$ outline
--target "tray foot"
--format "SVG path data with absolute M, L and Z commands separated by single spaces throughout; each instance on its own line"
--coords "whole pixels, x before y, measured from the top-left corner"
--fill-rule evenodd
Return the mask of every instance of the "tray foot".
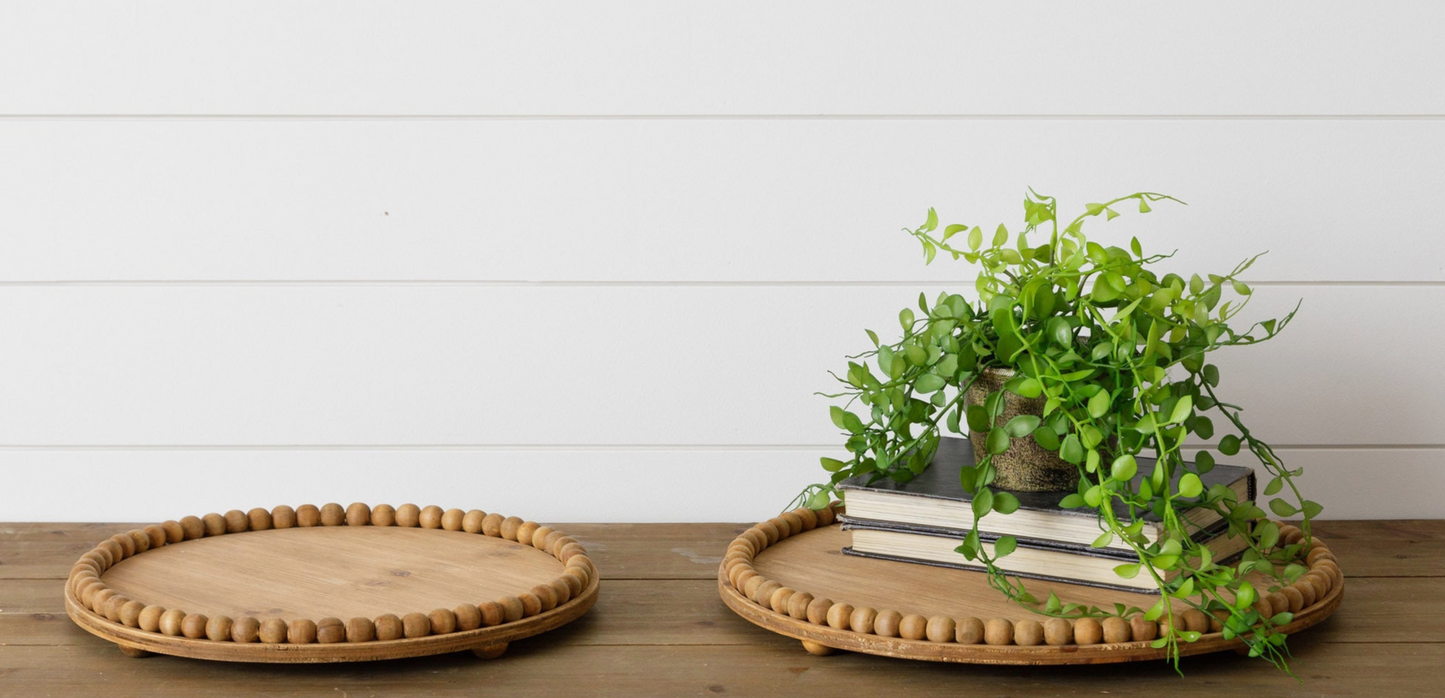
M 508 643 L 498 643 L 500 644 L 489 645 L 477 648 L 471 650 L 476 657 L 483 659 L 494 659 L 502 656 L 508 648 Z
M 144 658 L 153 656 L 154 653 L 143 649 L 120 646 L 119 648 L 122 654 L 128 657 L 135 658 Z
M 816 656 L 825 656 L 833 654 L 838 651 L 834 648 L 810 641 L 804 640 L 801 643 L 804 649 L 809 653 Z

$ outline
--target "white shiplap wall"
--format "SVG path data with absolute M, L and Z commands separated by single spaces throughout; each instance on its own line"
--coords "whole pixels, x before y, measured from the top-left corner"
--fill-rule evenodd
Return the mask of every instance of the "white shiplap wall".
M 920 289 L 965 288 L 972 270 L 941 262 L 926 270 L 902 228 L 936 205 L 947 220 L 1015 222 L 1026 185 L 1057 195 L 1068 206 L 1140 189 L 1171 192 L 1192 204 L 1120 219 L 1095 232 L 1179 251 L 1179 268 L 1223 270 L 1252 251 L 1271 250 L 1252 273 L 1260 316 L 1305 301 L 1297 323 L 1274 343 L 1219 357 L 1227 388 L 1335 517 L 1442 517 L 1445 441 L 1437 433 L 1445 380 L 1432 364 L 1445 340 L 1445 231 L 1431 211 L 1445 183 L 1445 86 L 1438 80 L 1445 7 L 1435 2 L 1215 3 L 1184 8 L 1145 3 L 396 3 L 354 2 L 12 2 L 0 10 L 0 520 L 141 520 L 283 502 L 420 501 L 512 512 L 542 520 L 750 520 L 770 515 L 819 473 L 815 460 L 838 442 L 820 397 L 829 370 L 863 345 L 862 326 L 886 330 Z

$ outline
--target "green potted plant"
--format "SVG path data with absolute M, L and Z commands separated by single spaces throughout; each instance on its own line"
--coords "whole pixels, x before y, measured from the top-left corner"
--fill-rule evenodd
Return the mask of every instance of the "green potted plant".
M 1225 636 L 1243 638 L 1252 654 L 1286 669 L 1284 635 L 1275 629 L 1291 621 L 1289 612 L 1262 618 L 1254 601 L 1268 592 L 1243 579 L 1251 571 L 1268 576 L 1270 589 L 1289 584 L 1306 571 L 1301 561 L 1319 505 L 1300 496 L 1293 471 L 1242 422 L 1241 409 L 1218 396 L 1219 370 L 1205 359 L 1216 349 L 1268 341 L 1286 326 L 1296 312 L 1237 330 L 1233 321 L 1253 295 L 1239 277 L 1259 256 L 1244 261 L 1224 275 L 1159 274 L 1153 266 L 1170 255 L 1146 255 L 1136 237 L 1127 250 L 1090 241 L 1082 229 L 1091 218 L 1117 218 L 1127 205 L 1141 213 L 1175 198 L 1146 191 L 1087 206 L 1080 216 L 1061 224 L 1055 199 L 1029 191 L 1022 229 L 1013 234 L 1002 224 L 989 236 L 978 226 L 940 225 L 933 208 L 922 226 L 908 232 L 920 241 L 928 264 L 940 253 L 980 266 L 971 297 L 946 292 L 900 312 L 902 338 L 887 344 L 869 329 L 872 348 L 851 358 L 839 392 L 828 396 L 848 400 L 830 408 L 833 422 L 846 433 L 847 459 L 822 458 L 830 480 L 806 489 L 799 497 L 818 508 L 839 494 L 833 487 L 846 478 L 910 480 L 930 465 L 943 432 L 972 433 L 976 461 L 958 473 L 964 489 L 972 493 L 973 525 L 957 552 L 986 568 L 991 586 L 1029 610 L 1057 617 L 1140 614 L 1147 620 L 1170 621 L 1154 646 L 1166 648 L 1177 663 L 1179 644 L 1199 638 L 1172 618 L 1174 601 L 1222 617 Z M 1115 568 L 1119 576 L 1151 575 L 1162 595 L 1151 609 L 1102 609 L 1033 598 L 1020 580 L 1008 577 L 994 564 L 1013 550 L 1017 541 L 1006 535 L 996 541 L 991 556 L 980 543 L 978 521 L 986 515 L 1008 515 L 1019 506 L 1009 489 L 1060 490 L 1060 506 L 1096 509 L 1101 534 L 1095 547 L 1124 540 L 1138 561 Z M 1304 541 L 1286 546 L 1264 510 L 1222 486 L 1204 487 L 1199 476 L 1214 467 L 1213 451 L 1189 447 L 1187 438 L 1212 439 L 1217 416 L 1234 428 L 1212 448 L 1227 457 L 1247 449 L 1263 466 L 1268 478 L 1262 491 L 1275 515 L 1303 518 Z M 1194 506 L 1215 509 L 1249 544 L 1238 565 L 1218 566 L 1186 530 L 1183 513 Z M 1153 512 L 1167 533 L 1151 543 L 1134 513 Z M 1151 476 L 1134 483 L 1137 458 L 1150 453 L 1158 462 Z

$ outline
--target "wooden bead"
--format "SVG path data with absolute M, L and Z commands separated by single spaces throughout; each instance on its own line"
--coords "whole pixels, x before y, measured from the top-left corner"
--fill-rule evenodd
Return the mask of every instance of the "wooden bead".
M 478 609 L 482 617 L 482 623 L 484 627 L 491 627 L 505 622 L 505 611 L 502 605 L 497 602 L 485 602 L 478 605 Z
M 420 524 L 420 515 L 421 509 L 416 505 L 408 503 L 397 508 L 395 519 L 396 525 L 400 527 L 418 527 Z
M 110 557 L 111 562 L 108 566 L 113 565 L 125 559 L 125 554 L 124 549 L 115 539 L 108 539 L 98 544 L 97 549 L 107 553 Z
M 300 527 L 313 527 L 321 524 L 321 516 L 319 508 L 310 504 L 306 504 L 297 508 L 296 512 L 297 524 Z
M 570 585 L 560 579 L 555 579 L 547 584 L 552 588 L 557 600 L 556 605 L 560 606 L 568 602 L 573 596 Z
M 139 626 L 139 617 L 145 607 L 141 601 L 131 600 L 121 606 L 119 613 L 119 622 L 129 627 L 135 628 Z
M 1316 571 L 1311 571 L 1303 576 L 1304 579 L 1313 580 L 1316 587 L 1317 594 L 1317 598 L 1323 598 L 1328 594 L 1332 587 L 1332 581 L 1326 574 Z
M 387 641 L 401 639 L 404 635 L 404 625 L 402 619 L 393 614 L 384 614 L 374 619 L 374 632 L 376 641 Z M 401 515 L 401 508 L 397 513 Z
M 355 502 L 347 506 L 345 510 L 345 523 L 349 526 L 365 526 L 371 524 L 372 508 L 365 503 Z
M 807 606 L 806 617 L 809 622 L 816 625 L 822 625 L 826 623 L 827 619 L 827 613 L 833 604 L 830 598 L 816 598 Z
M 1047 645 L 1056 646 L 1070 645 L 1074 643 L 1074 636 L 1073 625 L 1069 620 L 1062 618 L 1051 618 L 1043 623 L 1044 639 Z
M 396 509 L 388 504 L 378 504 L 371 508 L 371 526 L 387 527 L 396 525 Z
M 539 526 L 530 537 L 530 543 L 535 549 L 545 551 L 546 549 L 546 538 L 556 531 L 548 526 Z
M 118 594 L 107 599 L 104 604 L 103 609 L 103 615 L 111 621 L 119 623 L 121 617 L 120 612 L 124 606 L 132 601 L 129 597 Z
M 87 552 L 82 558 L 93 560 L 100 571 L 104 571 L 114 564 L 113 558 L 108 551 L 97 547 Z
M 1309 566 L 1313 567 L 1319 559 L 1335 559 L 1332 552 L 1316 543 L 1306 554 L 1305 559 Z
M 146 526 L 141 530 L 149 537 L 149 548 L 159 548 L 169 543 L 169 535 L 165 529 L 159 525 L 152 524 Z
M 1191 608 L 1184 611 L 1181 616 L 1185 630 L 1194 632 L 1205 633 L 1209 632 L 1209 616 L 1199 609 Z
M 899 624 L 899 636 L 905 639 L 912 640 L 921 640 L 926 637 L 927 619 L 921 615 L 917 614 L 910 614 L 903 616 Z
M 1216 609 L 1210 612 L 1210 633 L 1222 632 L 1224 622 L 1228 620 L 1231 615 L 1229 611 L 1222 609 Z
M 176 609 L 171 609 L 164 612 L 159 619 L 158 628 L 161 633 L 170 636 L 178 636 L 182 634 L 182 629 L 183 621 L 187 616 L 184 611 Z
M 181 626 L 181 632 L 183 636 L 192 639 L 198 639 L 206 636 L 207 624 L 209 623 L 209 619 L 205 614 L 188 614 L 183 618 Z
M 768 545 L 767 536 L 760 530 L 755 527 L 747 529 L 739 537 L 748 541 L 752 544 L 755 553 L 764 550 Z
M 534 594 L 530 592 L 523 592 L 516 595 L 523 605 L 523 613 L 524 617 L 530 617 L 539 614 L 542 610 L 542 604 L 540 599 Z
M 956 623 L 953 618 L 946 616 L 934 616 L 927 619 L 925 636 L 931 642 L 951 642 L 955 640 Z
M 79 580 L 74 587 L 74 592 L 84 605 L 87 591 L 94 587 L 104 588 L 104 583 L 97 577 L 90 577 L 88 578 Z
M 286 642 L 289 628 L 285 620 L 278 618 L 268 618 L 261 622 L 258 632 L 258 638 L 262 643 L 271 644 L 281 644 Z
M 1074 623 L 1073 631 L 1075 645 L 1090 645 L 1097 644 L 1103 641 L 1103 627 L 1097 619 L 1091 618 L 1081 618 Z
M 1287 531 L 1283 526 L 1281 530 L 1280 540 L 1287 545 L 1292 545 L 1300 543 L 1304 538 L 1304 534 L 1302 530 L 1296 527 L 1290 526 Z
M 1289 600 L 1287 596 L 1280 591 L 1268 593 L 1266 599 L 1270 605 L 1272 616 L 1289 610 Z
M 445 512 L 442 508 L 436 505 L 429 505 L 422 508 L 419 517 L 419 523 L 420 527 L 430 529 L 437 529 L 441 528 L 443 516 Z
M 278 529 L 286 529 L 294 527 L 298 525 L 298 513 L 295 509 L 288 505 L 278 505 L 271 510 L 272 524 L 273 528 Z
M 446 509 L 442 514 L 440 522 L 441 528 L 448 531 L 461 531 L 466 512 L 458 508 Z
M 516 532 L 516 540 L 520 543 L 526 545 L 531 545 L 533 537 L 536 531 L 541 527 L 539 523 L 528 521 L 524 521 L 518 528 Z
M 874 634 L 883 637 L 898 637 L 903 616 L 901 613 L 895 610 L 887 609 L 878 612 L 874 620 Z
M 115 591 L 106 587 L 103 584 L 98 586 L 92 586 L 86 589 L 82 602 L 89 608 L 97 613 L 102 613 L 104 601 L 117 594 Z
M 1343 575 L 1337 563 L 1332 560 L 1321 560 L 1317 565 L 1315 569 L 1326 573 L 1331 579 L 1333 585 L 1337 586 L 1343 582 Z
M 859 607 L 854 609 L 849 618 L 849 628 L 854 632 L 865 634 L 872 634 L 874 631 L 874 625 L 877 615 L 877 611 L 870 607 Z
M 542 550 L 550 554 L 554 553 L 560 540 L 568 537 L 560 531 L 553 531 L 547 535 L 543 542 Z
M 144 552 L 150 549 L 152 540 L 148 534 L 138 529 L 136 530 L 128 531 L 127 534 L 132 540 L 134 549 L 136 554 Z
M 825 615 L 825 620 L 827 625 L 835 629 L 842 630 L 850 630 L 851 616 L 854 610 L 853 606 L 848 603 L 833 603 L 828 609 Z
M 1044 639 L 1044 630 L 1043 625 L 1033 618 L 1024 618 L 1017 622 L 1014 629 L 1014 643 L 1021 646 L 1033 646 L 1041 644 Z
M 564 562 L 570 561 L 572 557 L 586 554 L 585 550 L 579 543 L 573 542 L 565 545 L 556 551 L 555 557 Z
M 346 513 L 344 508 L 338 503 L 331 502 L 322 506 L 320 510 L 320 521 L 323 526 L 340 526 L 346 524 Z
M 521 518 L 514 516 L 504 518 L 500 530 L 501 538 L 508 540 L 517 540 L 517 533 L 524 522 Z
M 425 637 L 429 635 L 431 631 L 431 624 L 428 616 L 421 613 L 414 612 L 406 614 L 402 619 L 403 631 L 405 638 L 416 638 Z
M 183 540 L 188 540 L 199 539 L 205 535 L 205 527 L 204 523 L 200 518 L 193 516 L 187 516 L 182 518 L 179 522 L 183 532 Z
M 1106 617 L 1102 623 L 1102 632 L 1103 642 L 1111 644 L 1129 642 L 1132 634 L 1129 622 L 1119 617 Z
M 233 509 L 224 514 L 225 525 L 227 533 L 237 533 L 246 532 L 249 528 L 249 518 L 245 512 Z
M 830 506 L 814 511 L 818 526 L 826 526 L 831 525 L 835 522 L 834 511 Z
M 1300 590 L 1292 586 L 1288 586 L 1281 589 L 1280 593 L 1285 597 L 1287 605 L 1287 610 L 1291 613 L 1298 613 L 1304 606 L 1304 599 Z
M 216 641 L 231 641 L 233 622 L 231 618 L 222 615 L 210 618 L 205 627 L 205 635 L 209 640 Z
M 338 618 L 332 617 L 321 618 L 316 623 L 316 638 L 318 643 L 327 644 L 338 643 L 346 641 L 346 624 Z
M 142 609 L 138 617 L 137 627 L 148 632 L 158 632 L 160 627 L 160 620 L 162 616 L 166 612 L 166 608 L 156 605 L 149 605 Z
M 166 532 L 166 544 L 173 544 L 181 542 L 187 538 L 185 529 L 179 521 L 169 520 L 160 524 L 161 529 Z
M 517 596 L 504 596 L 496 599 L 496 603 L 500 605 L 503 611 L 503 622 L 514 622 L 521 619 L 524 615 L 524 608 L 523 603 Z
M 788 531 L 785 532 L 785 537 L 796 535 L 803 531 L 802 522 L 798 515 L 792 512 L 786 512 L 775 518 L 780 521 L 788 525 Z
M 767 546 L 775 544 L 780 538 L 780 533 L 777 527 L 771 523 L 766 521 L 755 524 L 754 528 L 762 533 L 765 537 Z
M 556 592 L 550 584 L 540 584 L 533 587 L 529 592 L 540 601 L 540 608 L 541 612 L 549 611 L 556 607 L 558 603 Z
M 300 645 L 305 644 L 310 644 L 316 641 L 317 637 L 317 627 L 316 623 L 308 619 L 296 619 L 291 621 L 288 625 L 286 637 L 288 643 Z
M 109 539 L 115 542 L 121 548 L 121 559 L 133 556 L 137 553 L 135 542 L 128 534 L 115 534 Z
M 1006 619 L 1000 618 L 991 618 L 984 624 L 984 641 L 990 645 L 1007 645 L 1012 644 L 1014 631 L 1013 623 Z
M 483 523 L 487 514 L 480 510 L 473 509 L 464 514 L 462 522 L 462 530 L 468 533 L 477 534 L 482 532 Z
M 763 604 L 770 599 L 773 593 L 777 590 L 781 588 L 781 584 L 774 580 L 766 580 L 755 589 L 750 596 L 756 603 Z
M 787 614 L 791 617 L 798 620 L 805 620 L 807 617 L 807 608 L 815 598 L 809 592 L 797 592 L 788 599 Z
M 754 598 L 756 591 L 767 579 L 756 574 L 747 577 L 741 590 L 744 596 L 750 599 Z
M 985 633 L 985 627 L 983 621 L 975 617 L 965 617 L 957 620 L 955 626 L 955 643 L 971 645 L 983 642 Z
M 249 530 L 256 531 L 269 530 L 273 528 L 273 515 L 268 509 L 259 508 L 253 508 L 247 512 L 248 526 Z
M 1157 638 L 1159 629 L 1157 622 L 1146 620 L 1141 616 L 1134 616 L 1129 623 L 1131 636 L 1133 641 L 1137 642 L 1146 641 L 1151 641 Z
M 201 518 L 205 532 L 204 536 L 211 537 L 223 535 L 226 533 L 226 520 L 221 514 L 215 513 L 208 513 Z
M 803 531 L 808 531 L 814 529 L 818 524 L 818 519 L 816 513 L 810 508 L 803 507 L 792 511 L 801 521 Z
M 452 613 L 455 618 L 456 622 L 455 626 L 457 630 L 464 631 L 474 630 L 481 627 L 482 619 L 481 614 L 477 606 L 469 604 L 461 604 L 452 609 Z
M 482 527 L 482 534 L 491 537 L 501 537 L 501 530 L 502 524 L 506 519 L 503 515 L 495 513 L 491 513 L 484 516 Z
M 827 656 L 835 653 L 836 649 L 831 647 L 807 640 L 802 640 L 801 644 L 805 651 L 814 656 Z
M 563 570 L 564 576 L 572 576 L 577 578 L 583 590 L 591 584 L 591 574 L 586 568 L 576 567 L 569 567 Z
M 782 614 L 787 614 L 787 603 L 796 592 L 796 590 L 786 587 L 780 586 L 771 593 L 766 599 L 766 603 L 761 603 L 764 607 Z
M 452 633 L 457 629 L 457 617 L 451 610 L 443 608 L 439 608 L 431 611 L 427 616 L 431 633 L 438 635 Z
M 376 639 L 376 625 L 371 619 L 363 617 L 354 617 L 347 621 L 346 628 L 346 639 L 348 643 L 368 642 Z
M 252 616 L 246 616 L 234 621 L 231 626 L 231 638 L 233 642 L 242 643 L 258 642 L 261 624 L 259 620 Z
M 570 593 L 568 597 L 575 598 L 584 590 L 585 585 L 580 576 L 574 575 L 564 574 L 558 577 L 556 581 L 565 584 L 568 588 Z

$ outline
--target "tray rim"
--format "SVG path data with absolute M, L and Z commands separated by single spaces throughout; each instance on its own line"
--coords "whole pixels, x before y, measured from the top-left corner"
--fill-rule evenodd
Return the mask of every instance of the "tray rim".
M 556 629 L 584 615 L 595 605 L 600 588 L 601 576 L 581 545 L 570 536 L 538 523 L 472 510 L 482 516 L 468 522 L 466 532 L 516 543 L 562 562 L 564 571 L 585 571 L 587 582 L 579 593 L 550 609 L 494 625 L 418 637 L 381 640 L 293 643 L 242 642 L 186 637 L 124 624 L 87 605 L 80 595 L 81 583 L 93 576 L 105 588 L 103 574 L 118 562 L 151 550 L 134 545 L 131 553 L 94 555 L 102 547 L 114 552 L 122 536 L 138 541 L 151 527 L 112 536 L 79 556 L 64 585 L 64 598 L 67 615 L 85 631 L 119 646 L 129 656 L 145 656 L 150 653 L 217 661 L 252 663 L 328 663 L 406 658 L 470 650 L 484 657 L 498 656 L 510 642 Z M 335 503 L 311 510 L 323 517 L 311 522 L 197 533 L 186 532 L 179 540 L 166 540 L 166 545 L 230 534 L 295 528 L 347 526 L 361 529 L 412 528 L 450 532 L 463 530 L 461 521 L 468 512 L 427 507 L 428 513 L 412 504 L 410 517 L 397 517 L 390 505 L 378 505 L 375 510 L 380 515 L 384 510 L 387 523 L 373 523 L 372 508 L 358 502 L 343 510 Z M 235 509 L 224 517 L 215 513 L 206 515 L 223 520 L 242 513 Z M 484 516 L 489 522 L 484 530 L 479 522 Z M 346 511 L 340 520 L 333 514 Z
M 776 531 L 772 538 L 760 523 L 739 535 L 729 547 L 729 553 L 743 547 L 754 551 L 750 555 L 725 558 L 718 568 L 718 588 L 721 599 L 733 612 L 763 629 L 801 641 L 811 653 L 824 654 L 836 649 L 896 658 L 954 663 L 1025 665 L 1107 664 L 1167 658 L 1167 649 L 1152 649 L 1148 640 L 1086 645 L 1015 645 L 965 644 L 882 636 L 833 627 L 825 623 L 814 623 L 772 610 L 733 585 L 732 578 L 744 557 L 751 566 L 752 555 L 759 555 L 775 541 L 790 537 L 791 526 L 783 518 L 786 514 L 766 522 Z M 1342 573 L 1323 597 L 1296 613 L 1293 620 L 1281 629 L 1289 635 L 1328 619 L 1341 604 L 1344 594 L 1344 578 Z M 1221 632 L 1205 633 L 1197 642 L 1179 644 L 1179 655 L 1184 656 L 1230 650 L 1242 652 L 1246 645 L 1241 638 L 1225 640 Z M 819 515 L 815 525 L 791 535 L 802 535 L 837 524 L 831 513 L 842 510 L 841 504 L 835 502 L 828 510 L 826 524 Z M 1323 549 L 1324 545 L 1316 536 L 1315 545 Z M 757 550 L 758 535 L 765 543 Z M 788 513 L 798 516 L 800 509 Z

